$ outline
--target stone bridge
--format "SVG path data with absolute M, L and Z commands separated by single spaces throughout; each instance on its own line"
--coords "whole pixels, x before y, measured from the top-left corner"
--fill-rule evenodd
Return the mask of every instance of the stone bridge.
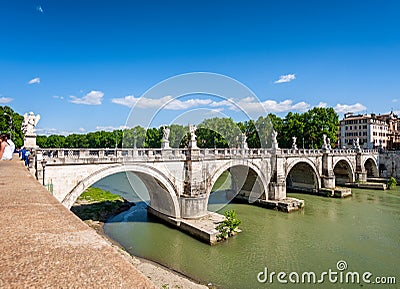
M 216 181 L 225 171 L 229 171 L 233 182 L 232 188 L 235 194 L 239 193 L 251 202 L 258 200 L 282 200 L 286 198 L 286 189 L 292 189 L 310 192 L 317 192 L 322 188 L 331 188 L 347 182 L 366 181 L 367 177 L 378 177 L 379 150 L 348 149 L 344 150 L 290 149 L 231 149 L 201 149 L 194 147 L 184 149 L 165 148 L 161 149 L 55 149 L 38 150 L 35 165 L 37 178 L 46 185 L 51 184 L 54 196 L 66 207 L 70 208 L 83 191 L 99 180 L 115 173 L 130 171 L 136 174 L 144 183 L 150 196 L 150 207 L 160 213 L 175 218 L 196 218 L 206 215 L 209 196 Z

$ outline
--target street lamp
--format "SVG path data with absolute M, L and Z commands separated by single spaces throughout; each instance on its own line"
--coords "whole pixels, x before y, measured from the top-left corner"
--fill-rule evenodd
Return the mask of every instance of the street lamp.
M 4 115 L 9 117 L 10 119 L 10 139 L 12 139 L 12 132 L 13 122 L 12 113 L 11 115 L 6 112 L 4 112 Z
M 45 169 L 47 161 L 43 158 L 41 162 L 42 167 L 43 171 L 42 176 L 43 176 L 43 180 L 42 181 L 44 187 L 45 185 Z

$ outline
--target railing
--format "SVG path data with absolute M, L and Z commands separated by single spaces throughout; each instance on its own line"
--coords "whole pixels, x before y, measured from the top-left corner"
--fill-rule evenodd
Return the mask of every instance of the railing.
M 130 149 L 69 149 L 59 148 L 55 149 L 51 148 L 49 149 L 39 149 L 38 152 L 41 152 L 43 156 L 46 160 L 57 159 L 100 159 L 105 160 L 128 159 L 140 159 L 161 158 L 163 157 L 171 159 L 186 159 L 187 150 L 181 149 L 174 149 L 168 150 L 168 153 L 167 153 L 161 149 L 150 149 L 146 148 Z
M 287 155 L 315 155 L 322 154 L 323 152 L 323 150 L 319 149 L 296 149 L 298 150 L 290 149 L 281 149 L 281 153 Z
M 154 160 L 164 161 L 175 160 L 185 160 L 189 153 L 189 149 L 185 148 L 170 148 L 166 149 L 156 148 L 141 148 L 93 149 L 77 149 L 52 148 L 48 149 L 39 149 L 43 156 L 47 161 L 66 160 L 74 161 L 81 160 L 105 162 L 141 161 Z M 252 148 L 248 149 L 234 148 L 200 148 L 202 149 L 192 150 L 192 154 L 195 153 L 192 158 L 195 156 L 201 159 L 221 159 L 244 158 L 257 158 L 269 156 L 273 154 L 291 156 L 310 156 L 321 155 L 325 152 L 321 149 L 278 149 Z M 359 151 L 355 149 L 334 149 L 329 153 L 346 155 L 358 153 Z M 378 149 L 361 150 L 364 153 L 377 153 Z

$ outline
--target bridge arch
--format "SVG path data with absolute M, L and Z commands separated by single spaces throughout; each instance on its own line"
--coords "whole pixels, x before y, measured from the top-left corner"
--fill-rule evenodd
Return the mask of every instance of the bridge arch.
M 363 166 L 365 170 L 367 173 L 367 177 L 379 177 L 379 174 L 378 167 L 377 163 L 375 159 L 371 157 L 368 157 L 364 162 Z
M 215 184 L 218 179 L 224 172 L 229 170 L 235 179 L 236 186 L 237 184 L 235 195 L 241 190 L 246 190 L 249 194 L 248 198 L 251 203 L 262 197 L 268 198 L 268 181 L 270 179 L 266 176 L 269 175 L 268 167 L 263 171 L 260 167 L 255 164 L 251 162 L 247 162 L 232 160 L 217 168 L 214 172 L 210 173 L 211 177 L 208 183 L 209 184 L 206 192 L 207 194 L 207 203 L 208 203 L 211 192 Z
M 352 164 L 349 160 L 345 158 L 343 158 L 336 160 L 333 165 L 333 169 L 335 176 L 335 183 L 338 185 L 343 185 L 348 182 L 354 182 L 355 180 L 355 172 L 354 168 Z
M 157 211 L 169 216 L 177 218 L 180 218 L 179 202 L 176 193 L 177 191 L 174 186 L 164 174 L 152 167 L 141 164 L 120 164 L 114 165 L 96 171 L 78 183 L 65 197 L 61 203 L 68 208 L 70 208 L 81 194 L 88 188 L 96 182 L 106 177 L 117 173 L 130 171 L 136 174 L 144 183 L 148 191 L 150 198 L 150 202 L 149 206 Z
M 290 189 L 300 190 L 302 191 L 313 192 L 318 191 L 321 187 L 321 179 L 318 170 L 315 165 L 311 160 L 307 159 L 303 159 L 294 162 L 288 165 L 286 173 L 286 187 Z

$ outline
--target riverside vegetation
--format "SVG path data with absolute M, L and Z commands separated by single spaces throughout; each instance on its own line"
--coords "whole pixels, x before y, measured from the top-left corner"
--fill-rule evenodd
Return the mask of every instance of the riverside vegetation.
M 71 209 L 71 211 L 93 228 L 97 231 L 102 231 L 102 227 L 105 222 L 111 217 L 129 209 L 131 207 L 135 205 L 135 204 L 128 201 L 117 195 L 111 193 L 98 188 L 90 187 L 82 193 L 75 203 Z
M 390 177 L 387 182 L 387 185 L 388 189 L 394 189 L 396 187 L 397 183 L 396 179 L 394 177 Z
M 241 222 L 238 218 L 236 213 L 235 210 L 229 210 L 225 211 L 224 215 L 226 219 L 221 223 L 217 226 L 217 230 L 221 233 L 216 237 L 219 239 L 226 239 L 232 236 L 236 233 L 238 232 L 238 226 L 239 226 Z

